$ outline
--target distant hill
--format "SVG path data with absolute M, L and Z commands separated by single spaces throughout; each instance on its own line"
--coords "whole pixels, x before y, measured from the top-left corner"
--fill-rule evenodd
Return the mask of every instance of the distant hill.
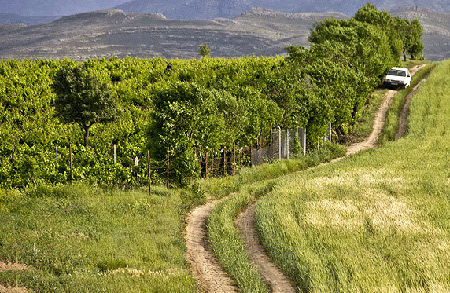
M 63 17 L 51 23 L 25 27 L 7 28 L 0 26 L 0 59 L 43 58 L 65 58 L 84 59 L 92 57 L 131 56 L 146 58 L 156 56 L 171 58 L 197 58 L 200 43 L 208 43 L 211 50 L 211 56 L 236 57 L 253 55 L 267 56 L 285 53 L 283 48 L 289 45 L 306 45 L 310 29 L 316 21 L 328 17 L 343 18 L 347 16 L 337 13 L 309 14 L 289 14 L 260 9 L 253 9 L 232 20 L 227 19 L 205 20 L 169 20 L 160 14 L 145 14 L 125 13 L 120 10 L 106 10 Z
M 284 54 L 284 47 L 291 45 L 308 45 L 308 37 L 310 30 L 316 21 L 332 16 L 339 19 L 349 17 L 340 13 L 285 13 L 259 8 L 254 8 L 232 19 L 219 18 L 212 20 L 171 20 L 160 14 L 149 14 L 127 13 L 120 10 L 104 10 L 63 17 L 50 23 L 30 26 L 18 25 L 0 25 L 0 59 L 47 58 L 57 59 L 67 57 L 81 60 L 94 57 L 128 56 L 146 58 L 157 56 L 168 58 L 198 58 L 198 48 L 201 43 L 208 43 L 213 57 L 269 56 Z M 419 18 L 424 28 L 424 52 L 427 59 L 438 60 L 450 57 L 450 14 L 415 8 L 394 10 L 391 14 L 409 18 Z
M 0 13 L 0 24 L 22 24 L 31 25 L 44 23 L 48 23 L 57 19 L 59 17 L 53 16 L 21 16 L 16 14 L 8 13 Z
M 114 7 L 129 12 L 152 13 L 162 13 L 170 19 L 203 19 L 226 18 L 233 18 L 254 7 L 260 7 L 284 12 L 295 13 L 309 13 L 307 12 L 321 13 L 333 11 L 345 14 L 351 16 L 356 12 L 358 8 L 366 4 L 368 0 L 262 0 L 133 0 Z M 450 11 L 450 0 L 405 0 L 401 1 L 381 0 L 374 0 L 370 3 L 377 5 L 378 8 L 389 11 L 395 9 L 399 9 L 416 6 L 423 7 L 445 13 Z
M 395 10 L 390 13 L 395 16 L 399 16 L 403 18 L 412 19 L 418 18 L 421 23 L 424 31 L 423 42 L 425 46 L 424 53 L 427 59 L 434 60 L 450 59 L 450 13 L 442 13 L 427 9 L 417 8 L 407 8 L 409 9 Z
M 6 13 L 15 14 L 23 16 L 61 16 L 90 11 L 111 8 L 116 5 L 126 2 L 126 0 L 48 0 L 0 0 L 0 13 Z

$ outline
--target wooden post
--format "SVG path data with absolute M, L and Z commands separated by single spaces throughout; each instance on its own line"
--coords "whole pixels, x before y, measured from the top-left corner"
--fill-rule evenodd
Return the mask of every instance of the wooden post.
M 118 163 L 117 162 L 117 146 L 118 145 L 114 144 L 114 164 Z
M 250 146 L 250 167 L 253 167 L 253 148 L 254 147 Z
M 206 151 L 205 158 L 205 178 L 208 178 L 208 151 Z
M 224 146 L 223 151 L 223 175 L 225 178 L 227 174 L 226 173 L 227 169 L 226 171 L 226 149 Z
M 72 149 L 72 145 L 73 144 L 69 143 L 69 150 L 70 166 L 70 183 L 72 186 L 73 182 L 73 166 Z
M 233 169 L 232 167 L 233 176 L 236 175 L 236 147 L 234 142 L 233 145 Z
M 148 182 L 149 192 L 149 196 L 151 193 L 151 176 L 150 159 L 150 154 L 148 149 L 147 154 L 147 159 L 148 175 Z
M 167 181 L 166 186 L 167 184 L 167 189 L 169 189 L 170 183 L 170 179 L 169 181 L 170 175 L 170 145 L 167 149 Z
M 211 160 L 211 172 L 213 178 L 215 174 L 214 173 L 214 150 L 212 151 Z
M 282 127 L 278 126 L 278 159 L 281 160 L 282 158 L 282 135 L 281 128 Z

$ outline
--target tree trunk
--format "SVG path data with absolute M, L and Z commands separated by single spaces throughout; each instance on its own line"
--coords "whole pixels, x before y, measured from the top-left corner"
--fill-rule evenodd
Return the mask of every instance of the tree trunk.
M 84 125 L 83 124 L 83 128 L 85 132 L 84 135 L 84 145 L 87 149 L 88 146 L 89 140 L 89 134 L 90 126 Z

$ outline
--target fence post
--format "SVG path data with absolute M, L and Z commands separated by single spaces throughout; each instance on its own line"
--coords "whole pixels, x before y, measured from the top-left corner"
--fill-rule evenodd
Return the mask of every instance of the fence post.
M 72 186 L 73 182 L 73 166 L 72 149 L 72 145 L 73 144 L 69 143 L 69 150 L 70 166 L 70 183 Z
M 302 127 L 301 130 L 301 142 L 303 149 L 304 157 L 306 154 L 306 128 Z
M 114 144 L 114 164 L 118 163 L 117 162 L 117 146 L 118 145 Z
M 147 159 L 148 175 L 148 180 L 149 192 L 149 196 L 151 193 L 151 177 L 150 160 L 150 154 L 148 149 L 147 152 Z
M 234 142 L 233 145 L 233 164 L 232 171 L 233 177 L 236 173 L 236 147 Z
M 331 143 L 332 138 L 332 134 L 331 123 L 329 123 L 328 128 L 328 139 Z
M 282 158 L 282 143 L 281 128 L 282 127 L 278 126 L 278 159 L 281 160 Z
M 290 159 L 290 131 L 288 130 L 286 130 L 286 150 L 287 150 L 286 154 L 286 158 L 289 159 Z
M 222 169 L 223 173 L 223 175 L 225 178 L 227 174 L 226 171 L 227 173 L 226 162 L 226 147 L 223 147 L 222 151 L 223 155 L 223 171 Z
M 170 183 L 169 185 L 170 178 L 169 180 L 170 176 L 170 146 L 168 146 L 167 149 L 167 179 L 166 186 L 167 184 L 167 189 L 169 189 Z

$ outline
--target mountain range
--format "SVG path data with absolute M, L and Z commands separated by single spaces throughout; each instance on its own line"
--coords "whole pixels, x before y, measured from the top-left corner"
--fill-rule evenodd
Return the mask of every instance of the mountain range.
M 24 16 L 64 16 L 97 10 L 115 8 L 132 13 L 160 13 L 171 19 L 201 19 L 234 18 L 254 7 L 259 7 L 283 12 L 296 13 L 310 13 L 339 12 L 351 16 L 362 6 L 367 3 L 367 0 L 133 0 L 129 1 L 123 0 L 16 0 L 0 0 L 0 14 L 13 14 Z M 400 1 L 384 0 L 373 0 L 369 2 L 386 11 L 416 6 L 433 10 L 444 13 L 450 13 L 450 0 L 404 0 Z M 0 15 L 0 23 L 4 23 L 2 19 Z
M 119 9 L 97 11 L 66 16 L 49 23 L 34 25 L 14 24 L 0 25 L 0 59 L 22 59 L 26 58 L 61 59 L 67 57 L 79 60 L 98 57 L 127 56 L 145 58 L 157 56 L 167 58 L 199 58 L 198 50 L 201 43 L 208 43 L 213 57 L 269 56 L 285 54 L 284 47 L 291 45 L 308 45 L 308 37 L 310 30 L 316 22 L 324 18 L 333 17 L 339 19 L 349 18 L 343 13 L 288 13 L 259 8 L 253 8 L 232 19 L 220 18 L 209 20 L 179 20 L 169 19 L 161 14 L 127 13 Z M 418 18 L 424 29 L 423 39 L 425 47 L 424 53 L 427 59 L 437 60 L 450 58 L 449 38 L 450 34 L 450 14 L 413 7 L 412 8 L 393 10 L 391 14 L 411 19 Z
M 168 19 L 203 19 L 226 18 L 233 18 L 254 7 L 261 7 L 282 12 L 297 13 L 310 13 L 339 12 L 351 16 L 362 6 L 369 2 L 366 0 L 264 0 L 133 0 L 114 7 L 127 12 L 163 13 Z M 421 7 L 445 13 L 450 12 L 450 0 L 404 0 L 400 1 L 384 0 L 372 0 L 371 3 L 376 5 L 380 9 L 390 11 L 396 9 L 401 9 L 409 7 Z

